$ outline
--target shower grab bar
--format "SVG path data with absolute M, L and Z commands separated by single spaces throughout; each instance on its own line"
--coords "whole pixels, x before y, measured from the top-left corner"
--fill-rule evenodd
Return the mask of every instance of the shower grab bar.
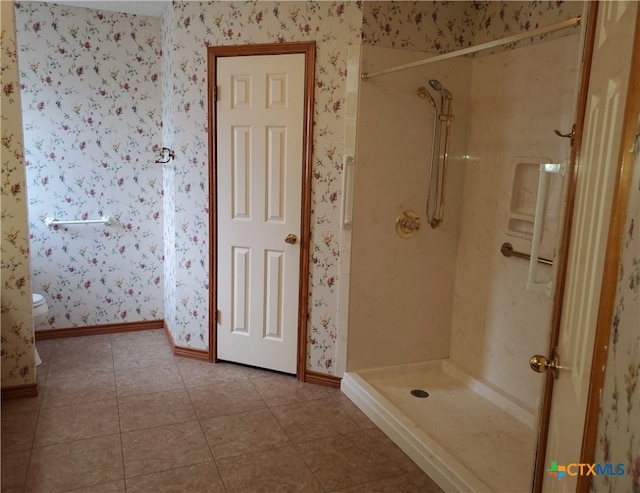
M 353 179 L 355 160 L 353 154 L 346 154 L 343 158 L 342 194 L 342 230 L 350 230 L 352 225 L 353 213 Z
M 527 285 L 527 290 L 534 292 L 540 292 L 550 297 L 554 281 L 542 282 L 537 282 L 537 269 L 539 257 L 538 253 L 542 231 L 542 227 L 543 217 L 548 185 L 550 174 L 559 174 L 564 177 L 566 167 L 565 163 L 558 164 L 554 163 L 541 163 L 539 170 L 539 179 L 536 203 L 530 260 Z
M 470 54 L 527 39 L 575 26 L 581 24 L 581 15 L 556 23 L 546 26 L 488 42 L 439 55 L 398 66 L 369 73 L 364 72 L 360 75 L 362 80 L 368 80 L 379 76 L 388 74 L 445 60 L 456 57 Z
M 530 254 L 525 253 L 514 250 L 511 243 L 506 242 L 501 245 L 501 252 L 503 256 L 508 257 L 516 257 L 528 260 L 531 258 Z M 539 257 L 538 262 L 545 265 L 553 265 L 553 261 L 549 259 Z
M 77 224 L 102 224 L 109 225 L 112 219 L 108 216 L 104 216 L 100 219 L 88 220 L 58 220 L 54 218 L 50 217 L 45 218 L 44 223 L 48 226 L 62 225 Z

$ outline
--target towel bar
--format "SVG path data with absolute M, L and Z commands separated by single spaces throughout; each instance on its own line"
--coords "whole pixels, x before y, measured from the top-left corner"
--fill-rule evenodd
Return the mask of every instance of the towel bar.
M 110 216 L 104 216 L 100 219 L 90 220 L 58 220 L 54 218 L 50 217 L 45 218 L 44 223 L 48 226 L 60 225 L 77 224 L 101 224 L 110 225 Z

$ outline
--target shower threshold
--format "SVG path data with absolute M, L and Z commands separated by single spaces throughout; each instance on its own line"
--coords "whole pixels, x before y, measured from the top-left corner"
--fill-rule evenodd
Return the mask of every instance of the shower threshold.
M 525 492 L 530 490 L 535 448 L 534 416 L 532 412 L 465 374 L 447 360 L 441 360 L 415 364 L 344 373 L 340 389 L 426 473 L 446 492 L 470 491 L 475 492 Z M 415 389 L 422 389 L 429 394 L 428 398 L 416 398 L 410 392 Z

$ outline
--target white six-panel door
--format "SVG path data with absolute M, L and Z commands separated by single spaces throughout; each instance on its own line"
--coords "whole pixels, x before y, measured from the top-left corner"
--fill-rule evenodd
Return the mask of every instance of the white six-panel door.
M 297 357 L 298 309 L 300 252 L 299 243 L 301 216 L 305 54 L 270 55 L 221 57 L 217 61 L 216 147 L 217 151 L 217 309 L 217 356 L 219 360 L 231 361 L 296 374 Z
M 600 2 L 587 101 L 584 131 L 576 178 L 577 184 L 558 348 L 562 368 L 554 385 L 546 459 L 547 469 L 554 460 L 559 467 L 579 463 L 594 341 L 614 186 L 621 140 L 622 120 L 627 90 L 637 2 Z M 577 479 L 575 467 L 561 477 L 545 473 L 543 492 L 572 492 L 576 490 Z

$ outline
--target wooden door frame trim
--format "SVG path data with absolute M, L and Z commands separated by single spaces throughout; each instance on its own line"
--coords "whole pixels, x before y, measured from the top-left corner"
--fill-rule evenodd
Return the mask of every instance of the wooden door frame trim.
M 207 47 L 208 78 L 208 116 L 209 158 L 209 209 L 210 267 L 209 300 L 209 362 L 217 361 L 217 325 L 216 321 L 217 303 L 217 216 L 216 173 L 217 169 L 216 154 L 216 102 L 212 96 L 216 83 L 216 63 L 218 58 L 223 57 L 293 54 L 305 54 L 303 146 L 300 242 L 300 271 L 298 305 L 298 334 L 296 375 L 298 380 L 306 381 L 307 337 L 309 290 L 311 224 L 311 199 L 314 95 L 315 79 L 315 41 L 307 42 L 255 44 Z
M 612 210 L 608 234 L 602 286 L 600 297 L 593 355 L 593 363 L 591 369 L 580 463 L 593 463 L 595 459 L 595 452 L 601 403 L 601 391 L 604 385 L 605 369 L 607 363 L 618 280 L 620 256 L 623 240 L 630 190 L 632 183 L 635 154 L 628 151 L 634 148 L 640 108 L 640 7 L 636 12 L 635 29 L 629 78 L 623 123 L 621 143 L 617 164 L 616 180 L 614 186 Z M 592 476 L 579 476 L 576 491 L 580 493 L 589 493 Z
M 571 163 L 567 175 L 568 180 L 566 207 L 564 215 L 561 245 L 559 249 L 556 288 L 553 306 L 550 340 L 548 354 L 552 354 L 553 349 L 558 345 L 568 263 L 568 258 L 577 184 L 577 168 L 580 157 L 580 151 L 583 135 L 593 51 L 599 2 L 590 2 L 587 19 L 581 77 L 576 118 L 574 139 L 571 151 Z M 540 410 L 538 434 L 532 489 L 533 493 L 541 493 L 544 477 L 547 445 L 550 420 L 551 402 L 554 382 L 552 372 L 545 372 L 545 385 Z

